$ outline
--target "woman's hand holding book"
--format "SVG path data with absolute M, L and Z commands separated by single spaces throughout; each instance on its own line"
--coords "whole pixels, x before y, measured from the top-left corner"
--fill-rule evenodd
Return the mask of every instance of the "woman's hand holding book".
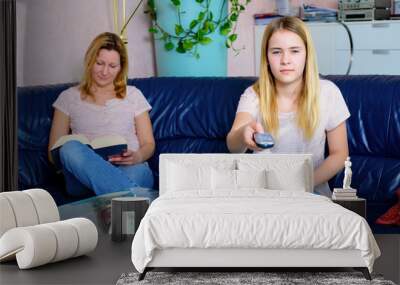
M 108 160 L 110 162 L 117 165 L 131 165 L 141 163 L 143 160 L 142 156 L 140 152 L 141 151 L 133 151 L 128 149 L 128 150 L 124 152 L 120 155 L 110 156 Z

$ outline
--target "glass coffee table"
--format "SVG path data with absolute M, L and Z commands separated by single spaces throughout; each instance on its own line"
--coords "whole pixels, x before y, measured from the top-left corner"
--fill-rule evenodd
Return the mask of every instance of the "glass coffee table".
M 123 191 L 110 193 L 81 200 L 63 205 L 59 207 L 60 219 L 63 220 L 78 217 L 84 217 L 90 219 L 97 227 L 98 233 L 111 234 L 111 199 L 119 197 L 144 197 L 149 199 L 150 203 L 158 197 L 158 190 L 137 187 L 136 188 L 128 189 Z

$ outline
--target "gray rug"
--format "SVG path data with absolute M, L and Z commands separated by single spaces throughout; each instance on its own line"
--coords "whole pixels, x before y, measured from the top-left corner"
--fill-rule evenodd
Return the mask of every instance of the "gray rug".
M 382 276 L 372 275 L 373 281 L 366 280 L 361 272 L 151 272 L 147 273 L 144 280 L 138 281 L 139 273 L 134 273 L 122 274 L 116 285 L 132 285 L 136 284 L 140 285 L 151 284 L 164 285 L 162 284 L 180 285 L 193 284 L 234 285 L 259 284 L 276 285 L 280 284 L 289 285 L 305 284 L 352 285 L 365 284 L 372 285 L 395 285 L 395 282 L 384 280 Z

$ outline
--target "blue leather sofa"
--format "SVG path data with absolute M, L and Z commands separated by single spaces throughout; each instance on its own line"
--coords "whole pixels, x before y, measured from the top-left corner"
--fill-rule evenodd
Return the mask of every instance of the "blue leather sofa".
M 353 166 L 353 177 L 352 186 L 358 189 L 359 196 L 367 199 L 367 210 L 368 220 L 375 233 L 400 233 L 400 227 L 379 226 L 374 224 L 375 219 L 396 202 L 395 190 L 400 187 L 400 76 L 374 76 L 328 76 L 327 78 L 335 82 L 342 92 L 352 115 L 347 124 L 349 148 Z M 145 95 L 153 108 L 150 114 L 153 124 L 156 142 L 156 152 L 149 162 L 156 177 L 156 189 L 158 184 L 158 159 L 160 153 L 228 153 L 225 139 L 233 121 L 239 98 L 243 91 L 254 82 L 255 78 L 147 78 L 129 80 L 129 84 L 137 86 Z M 53 85 L 18 88 L 18 141 L 19 163 L 19 189 L 40 187 L 48 190 L 59 205 L 77 199 L 68 196 L 65 191 L 62 176 L 58 175 L 47 160 L 47 146 L 53 111 L 52 104 L 60 93 L 73 84 Z M 340 173 L 330 181 L 331 187 L 341 187 L 344 173 Z

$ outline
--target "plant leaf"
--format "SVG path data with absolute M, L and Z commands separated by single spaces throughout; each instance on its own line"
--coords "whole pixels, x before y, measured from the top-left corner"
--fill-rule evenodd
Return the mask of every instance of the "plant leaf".
M 180 0 L 170 0 L 173 5 L 177 7 L 181 5 L 181 4 Z
M 206 34 L 208 32 L 203 29 L 200 29 L 196 34 L 195 38 L 199 41 L 201 41 Z
M 209 22 L 208 29 L 209 27 L 208 31 L 209 29 L 209 33 L 211 33 L 215 31 L 215 26 L 213 22 Z
M 225 36 L 227 36 L 231 31 L 231 22 L 229 21 L 225 22 L 220 28 L 220 34 L 221 34 Z
M 175 46 L 174 45 L 172 42 L 167 42 L 164 47 L 167 51 L 169 51 L 173 49 L 174 49 Z
M 155 8 L 154 0 L 148 0 L 147 4 L 150 9 L 152 10 L 156 9 Z
M 205 12 L 200 12 L 198 15 L 198 21 L 202 21 L 203 20 L 205 16 Z
M 189 51 L 193 48 L 193 44 L 194 45 L 192 41 L 188 39 L 184 40 L 182 42 L 183 47 L 185 51 Z
M 161 38 L 164 42 L 165 41 L 169 40 L 170 37 L 169 37 L 168 33 L 164 32 L 163 33 L 163 34 Z
M 231 42 L 232 42 L 236 41 L 237 37 L 237 34 L 232 34 L 228 37 Z
M 184 33 L 184 29 L 183 28 L 180 24 L 176 24 L 175 27 L 175 34 L 179 36 L 183 31 Z
M 157 19 L 157 1 L 169 1 L 167 0 L 147 0 L 147 13 L 152 21 L 152 25 L 148 31 L 153 34 L 158 34 L 158 37 L 154 36 L 155 39 L 163 41 L 165 50 L 169 51 L 174 50 L 179 53 L 187 53 L 196 58 L 201 57 L 198 51 L 199 45 L 206 45 L 212 43 L 212 39 L 209 35 L 218 29 L 220 34 L 225 35 L 225 44 L 227 48 L 232 48 L 236 51 L 232 44 L 238 39 L 238 34 L 234 33 L 239 17 L 247 4 L 251 2 L 251 0 L 220 0 L 224 5 L 228 3 L 228 16 L 223 16 L 216 12 L 215 18 L 210 6 L 211 0 L 195 0 L 199 8 L 193 17 L 189 17 L 186 11 L 182 10 L 183 0 L 169 0 L 178 17 L 173 23 L 175 29 L 173 33 L 168 32 L 161 26 Z M 181 23 L 181 18 L 185 18 L 189 25 L 184 27 Z M 192 0 L 184 0 L 187 1 L 194 1 Z
M 149 32 L 154 34 L 158 33 L 158 32 L 157 28 L 152 27 L 150 28 L 149 28 L 148 32 L 149 30 Z
M 238 18 L 238 14 L 234 13 L 230 16 L 230 20 L 235 22 L 235 20 L 236 22 Z
M 177 48 L 175 50 L 179 53 L 186 53 L 186 51 L 183 47 L 182 41 L 179 41 L 178 44 Z
M 221 26 L 220 33 L 221 34 L 225 36 L 226 36 L 230 33 L 230 29 L 228 28 L 222 28 Z
M 212 39 L 209 37 L 204 37 L 200 40 L 200 44 L 205 45 L 206 45 L 212 42 Z
M 211 33 L 215 30 L 215 26 L 213 22 L 211 21 L 207 21 L 209 20 L 205 21 L 203 25 L 203 29 L 207 31 L 205 32 Z
M 192 20 L 189 26 L 190 26 L 190 29 L 192 29 L 198 25 L 196 24 L 200 23 L 196 20 Z

